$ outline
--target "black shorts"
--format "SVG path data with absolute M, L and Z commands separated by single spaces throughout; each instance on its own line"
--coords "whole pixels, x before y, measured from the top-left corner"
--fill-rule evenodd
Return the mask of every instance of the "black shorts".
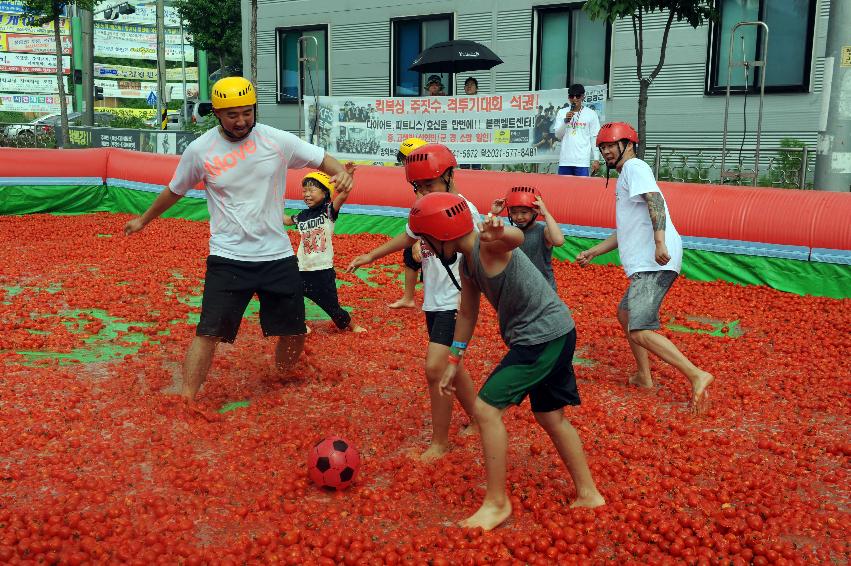
M 260 302 L 260 323 L 265 336 L 292 336 L 306 333 L 303 285 L 296 257 L 292 256 L 284 259 L 262 262 L 239 261 L 211 255 L 207 259 L 207 265 L 200 320 L 196 329 L 196 335 L 218 337 L 227 342 L 233 342 L 236 338 L 245 309 L 256 292 Z
M 576 341 L 576 333 L 575 329 L 565 335 L 546 343 L 528 346 L 514 345 L 491 374 L 477 395 L 488 404 L 500 409 L 519 404 L 528 394 L 533 412 L 549 412 L 560 409 L 567 405 L 580 405 L 580 399 L 572 364 Z
M 403 250 L 403 257 L 404 265 L 409 268 L 415 271 L 419 271 L 422 266 L 421 262 L 417 262 L 413 257 L 412 248 L 408 247 Z
M 449 347 L 452 343 L 454 339 L 454 333 L 457 314 L 455 309 L 450 311 L 424 311 L 426 316 L 426 321 L 429 334 L 429 342 L 440 344 Z

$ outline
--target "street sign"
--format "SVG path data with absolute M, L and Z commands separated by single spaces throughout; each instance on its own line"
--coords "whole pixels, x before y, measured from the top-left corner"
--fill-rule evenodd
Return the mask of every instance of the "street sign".
M 154 107 L 158 106 L 157 105 L 157 96 L 155 92 L 151 91 L 147 97 L 146 100 L 149 106 Z

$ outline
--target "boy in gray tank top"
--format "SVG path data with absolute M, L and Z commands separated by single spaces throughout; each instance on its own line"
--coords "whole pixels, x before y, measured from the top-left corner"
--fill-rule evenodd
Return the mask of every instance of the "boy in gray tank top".
M 558 224 L 547 209 L 540 194 L 535 187 L 527 186 L 513 186 L 508 192 L 505 197 L 497 199 L 493 202 L 491 211 L 492 215 L 499 215 L 506 209 L 511 223 L 522 231 L 524 236 L 523 242 L 519 247 L 541 273 L 555 291 L 557 288 L 552 267 L 552 248 L 564 245 L 565 238 Z M 537 222 L 539 216 L 543 223 Z
M 467 202 L 456 194 L 433 193 L 418 199 L 411 211 L 408 225 L 445 264 L 451 263 L 457 254 L 463 254 L 461 273 L 461 299 L 446 371 L 440 383 L 440 394 L 453 395 L 455 377 L 477 321 L 481 294 L 485 296 L 497 312 L 501 336 L 510 350 L 481 388 L 475 401 L 474 415 L 480 427 L 486 468 L 487 489 L 484 501 L 478 511 L 461 523 L 461 527 L 493 529 L 506 520 L 513 512 L 506 489 L 507 434 L 501 415 L 509 406 L 519 404 L 528 394 L 536 420 L 550 437 L 573 480 L 578 495 L 571 507 L 599 507 L 606 502 L 595 486 L 578 433 L 563 416 L 565 405 L 579 405 L 580 401 L 572 366 L 576 334 L 570 311 L 526 255 L 515 251 L 523 242 L 523 232 L 517 228 L 504 225 L 501 219 L 488 215 L 477 234 Z

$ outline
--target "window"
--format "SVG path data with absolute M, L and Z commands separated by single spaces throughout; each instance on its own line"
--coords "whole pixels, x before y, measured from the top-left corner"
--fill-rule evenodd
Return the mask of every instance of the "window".
M 445 94 L 452 94 L 453 75 L 449 73 L 421 73 L 409 70 L 410 65 L 423 50 L 437 43 L 453 39 L 453 20 L 450 14 L 422 17 L 395 19 L 391 21 L 392 29 L 392 96 L 425 96 L 427 92 L 425 81 L 433 74 L 440 75 Z
M 565 88 L 575 83 L 586 85 L 603 84 L 607 82 L 610 48 L 611 26 L 604 21 L 591 21 L 579 4 L 562 7 L 537 9 L 537 52 L 535 89 Z
M 327 25 L 298 28 L 278 28 L 277 56 L 278 60 L 277 89 L 277 103 L 298 103 L 299 87 L 304 96 L 328 96 L 327 50 Z M 310 57 L 312 61 L 299 63 L 299 54 L 303 57 Z
M 746 21 L 764 21 L 769 29 L 767 48 L 767 60 L 765 92 L 789 92 L 809 90 L 814 15 L 816 0 L 718 0 L 717 4 L 720 14 L 718 22 L 713 26 L 709 73 L 709 93 L 726 93 L 732 28 L 736 23 Z M 763 40 L 763 28 L 755 26 L 744 26 L 737 29 L 733 44 L 732 58 L 734 62 L 746 59 L 750 61 L 763 59 L 764 55 L 761 51 Z M 733 67 L 730 81 L 731 91 L 743 92 L 745 88 L 745 67 Z M 752 92 L 760 90 L 763 72 L 752 67 L 748 74 L 747 89 Z

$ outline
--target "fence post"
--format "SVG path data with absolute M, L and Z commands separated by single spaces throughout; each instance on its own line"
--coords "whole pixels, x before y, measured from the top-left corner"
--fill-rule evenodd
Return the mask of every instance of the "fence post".
M 805 144 L 802 148 L 802 158 L 801 156 L 802 164 L 800 174 L 799 185 L 799 189 L 806 189 L 806 184 L 808 161 L 808 149 Z
M 661 145 L 657 143 L 655 147 L 654 164 L 653 169 L 654 177 L 658 180 L 659 176 L 659 172 L 661 163 Z

